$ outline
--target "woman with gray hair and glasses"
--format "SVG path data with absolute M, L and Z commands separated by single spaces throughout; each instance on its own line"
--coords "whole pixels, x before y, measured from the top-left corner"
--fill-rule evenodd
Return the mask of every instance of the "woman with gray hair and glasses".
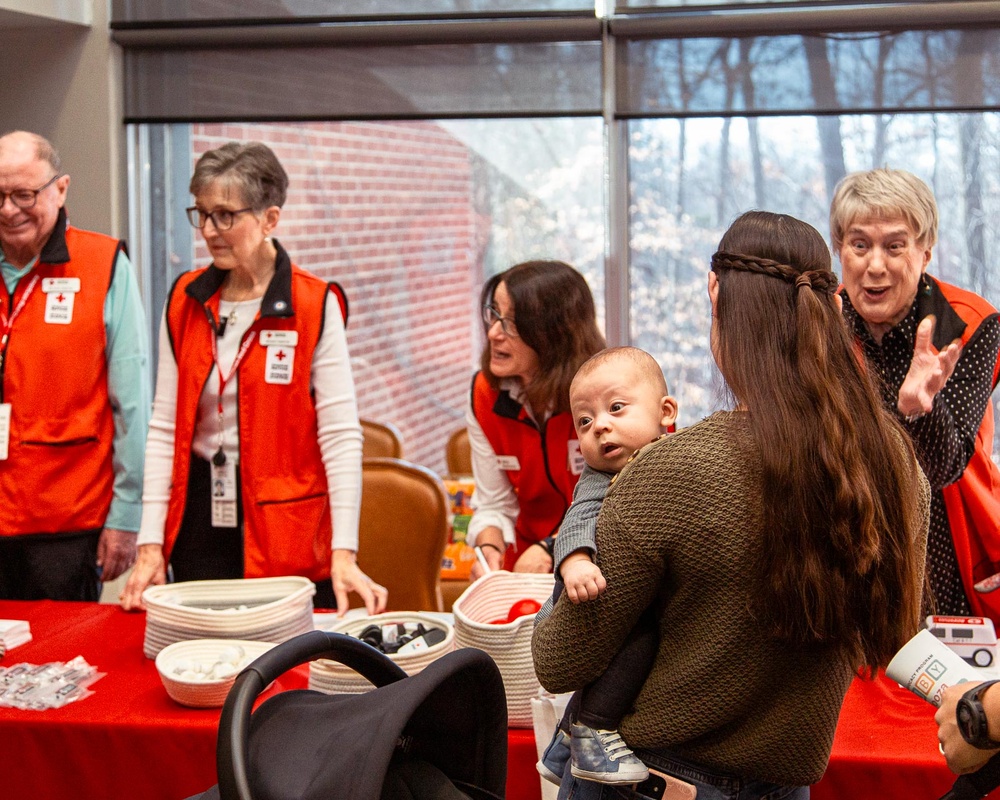
M 914 444 L 920 463 L 932 487 L 931 521 L 926 568 L 934 600 L 924 611 L 942 614 L 988 616 L 1000 624 L 1000 579 L 988 580 L 1000 570 L 1000 473 L 991 458 L 994 423 L 990 398 L 1000 371 L 1000 328 L 996 309 L 980 296 L 937 279 L 926 273 L 937 241 L 938 209 L 929 187 L 913 174 L 892 168 L 850 174 L 839 183 L 831 205 L 830 226 L 834 250 L 839 256 L 842 268 L 844 317 L 872 373 L 878 378 L 884 406 L 902 423 Z
M 196 202 L 187 212 L 190 223 L 200 230 L 213 260 L 210 266 L 185 273 L 176 281 L 167 298 L 160 338 L 157 384 L 147 447 L 138 561 L 120 599 L 126 609 L 141 608 L 143 589 L 166 581 L 168 563 L 176 581 L 299 575 L 316 582 L 315 606 L 347 612 L 349 591 L 358 592 L 369 614 L 384 611 L 388 592 L 365 575 L 356 564 L 361 487 L 361 432 L 345 337 L 346 302 L 340 289 L 295 266 L 272 233 L 279 221 L 288 183 L 287 174 L 270 148 L 258 142 L 230 143 L 201 155 L 189 185 Z

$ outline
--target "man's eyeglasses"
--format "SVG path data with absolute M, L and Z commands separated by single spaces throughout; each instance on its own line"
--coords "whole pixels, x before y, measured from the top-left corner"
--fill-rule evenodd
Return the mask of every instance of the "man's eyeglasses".
M 8 197 L 17 208 L 23 210 L 28 210 L 36 205 L 38 195 L 54 183 L 57 179 L 61 177 L 61 174 L 56 174 L 42 186 L 35 190 L 23 189 L 18 189 L 8 193 L 0 192 L 0 210 L 6 202 Z
M 513 318 L 502 316 L 494 305 L 487 305 L 483 307 L 482 314 L 483 321 L 487 331 L 497 322 L 499 321 L 504 334 L 512 338 L 518 338 L 518 332 Z
M 252 206 L 236 210 L 218 209 L 210 213 L 196 207 L 186 208 L 186 214 L 191 225 L 199 229 L 204 229 L 207 221 L 211 220 L 216 230 L 222 231 L 231 229 L 238 215 L 247 212 L 253 211 Z

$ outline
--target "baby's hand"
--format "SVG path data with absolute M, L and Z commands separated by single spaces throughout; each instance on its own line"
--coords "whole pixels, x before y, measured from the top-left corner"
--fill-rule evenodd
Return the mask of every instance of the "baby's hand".
M 561 564 L 560 573 L 563 579 L 568 597 L 574 604 L 598 598 L 606 589 L 606 580 L 598 567 L 593 562 L 587 550 L 579 550 L 566 557 Z

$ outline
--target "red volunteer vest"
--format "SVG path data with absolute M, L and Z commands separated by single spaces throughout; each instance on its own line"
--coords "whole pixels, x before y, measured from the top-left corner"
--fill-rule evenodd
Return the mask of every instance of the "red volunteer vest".
M 987 403 L 982 422 L 977 433 L 974 452 L 960 479 L 942 489 L 943 496 L 962 580 L 973 614 L 989 617 L 1000 627 L 1000 591 L 981 594 L 975 590 L 973 584 L 1000 570 L 1000 471 L 991 458 L 994 434 L 993 401 Z M 960 336 L 963 345 L 969 341 L 985 319 L 998 313 L 987 301 L 972 292 L 932 279 L 932 283 L 966 327 Z M 1000 360 L 994 367 L 992 385 L 996 386 L 1000 370 Z M 940 347 L 947 343 L 943 340 L 934 344 Z
M 534 423 L 523 406 L 512 398 L 507 391 L 493 389 L 480 371 L 473 379 L 472 402 L 474 413 L 518 497 L 519 513 L 515 523 L 516 541 L 512 552 L 508 550 L 507 567 L 530 545 L 556 533 L 572 500 L 573 492 L 582 470 L 582 460 L 571 413 L 554 414 L 540 430 Z M 571 462 L 571 453 L 579 464 L 575 471 Z
M 278 243 L 277 271 L 263 298 L 261 312 L 246 335 L 257 334 L 233 379 L 237 381 L 241 495 L 243 510 L 244 574 L 247 578 L 298 575 L 318 581 L 330 578 L 332 528 L 326 475 L 318 443 L 317 418 L 309 381 L 313 355 L 322 331 L 326 303 L 332 292 L 339 298 L 342 294 L 336 284 L 329 284 L 291 264 Z M 166 520 L 164 549 L 167 560 L 178 535 L 185 508 L 189 469 L 199 398 L 203 390 L 217 392 L 211 341 L 219 311 L 219 290 L 225 274 L 213 267 L 182 274 L 172 289 L 167 302 L 167 324 L 178 371 L 177 417 L 171 493 Z M 269 384 L 265 382 L 266 347 L 260 344 L 263 331 L 297 331 L 291 384 Z
M 66 226 L 64 211 L 34 268 L 19 281 L 12 298 L 0 281 L 0 312 L 8 318 L 25 296 L 35 276 L 39 277 L 14 322 L 6 344 L 1 347 L 3 402 L 12 404 L 8 459 L 0 462 L 0 536 L 36 533 L 60 533 L 103 528 L 112 498 L 114 477 L 112 455 L 114 425 L 108 393 L 104 307 L 118 254 L 124 247 L 122 242 L 107 236 Z M 71 314 L 55 310 L 46 322 L 47 296 L 67 298 L 67 292 L 53 291 L 45 279 L 79 280 L 79 291 L 73 293 Z

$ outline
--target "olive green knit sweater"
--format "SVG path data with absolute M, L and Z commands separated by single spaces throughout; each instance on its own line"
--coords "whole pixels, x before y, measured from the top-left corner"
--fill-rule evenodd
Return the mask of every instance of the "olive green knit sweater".
M 659 654 L 631 713 L 622 722 L 620 732 L 632 748 L 667 751 L 728 774 L 788 785 L 806 785 L 820 780 L 825 770 L 842 701 L 855 672 L 839 650 L 832 646 L 796 649 L 764 638 L 747 609 L 753 587 L 748 576 L 756 552 L 768 539 L 762 524 L 760 468 L 741 413 L 720 413 L 647 447 L 612 484 L 602 508 L 598 530 L 598 562 L 607 580 L 607 591 L 597 600 L 574 605 L 563 595 L 550 617 L 537 625 L 532 644 L 536 671 L 544 687 L 557 693 L 579 689 L 601 674 L 644 609 L 655 602 L 662 609 Z M 922 552 L 926 544 L 929 493 L 924 480 L 922 496 L 912 499 L 920 508 L 921 529 L 913 533 Z M 872 609 L 873 614 L 889 613 L 887 609 Z

